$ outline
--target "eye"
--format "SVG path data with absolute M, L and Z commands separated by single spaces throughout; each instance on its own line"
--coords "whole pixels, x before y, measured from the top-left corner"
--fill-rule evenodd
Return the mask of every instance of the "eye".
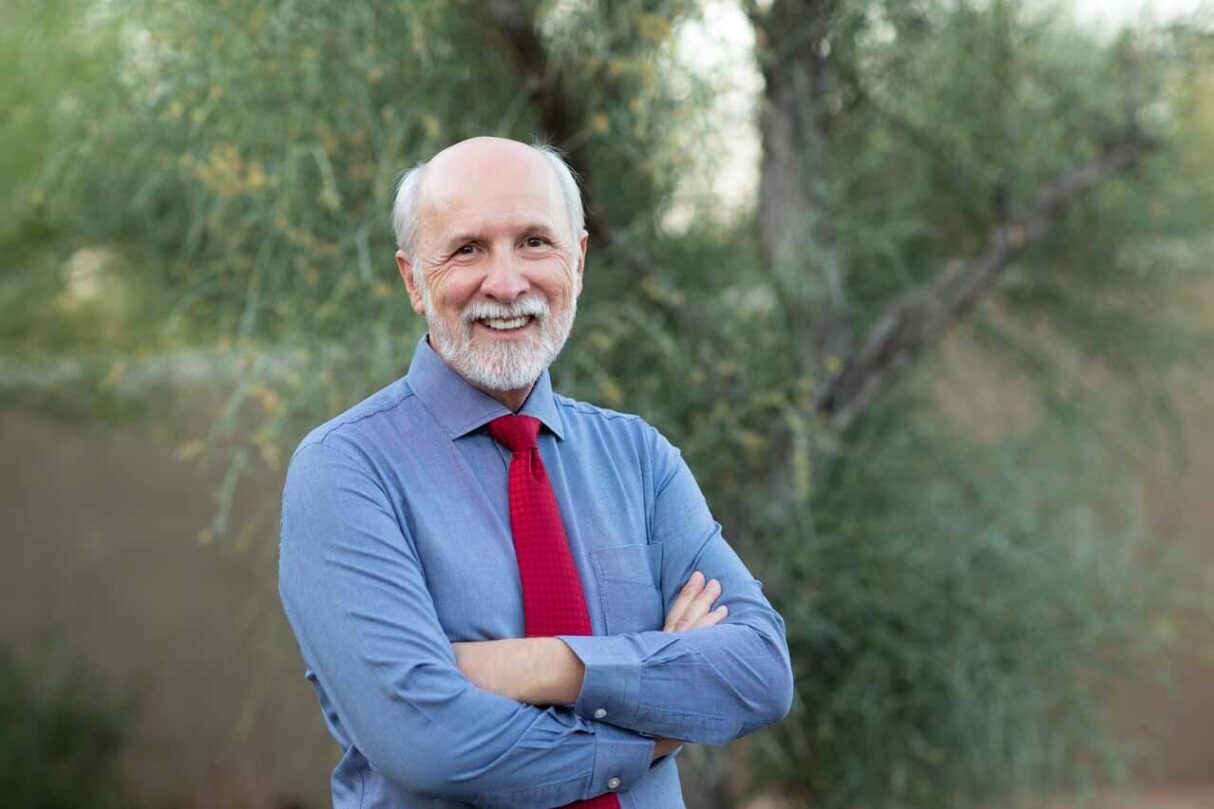
M 536 248 L 544 246 L 548 244 L 548 240 L 542 237 L 533 235 L 528 237 L 524 240 L 524 244 L 528 247 L 532 248 Z
M 471 243 L 467 243 L 460 246 L 455 252 L 456 255 L 467 256 L 472 255 L 476 250 L 476 245 Z

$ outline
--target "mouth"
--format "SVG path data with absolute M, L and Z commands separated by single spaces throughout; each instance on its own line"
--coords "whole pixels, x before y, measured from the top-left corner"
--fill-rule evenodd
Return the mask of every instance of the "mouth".
M 493 317 L 476 319 L 475 323 L 494 332 L 506 334 L 518 332 L 528 327 L 535 320 L 535 316 L 524 315 L 511 318 L 501 318 Z

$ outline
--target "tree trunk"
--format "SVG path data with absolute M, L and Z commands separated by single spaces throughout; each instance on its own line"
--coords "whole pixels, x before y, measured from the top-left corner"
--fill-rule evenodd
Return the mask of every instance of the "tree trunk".
M 803 369 L 809 374 L 847 352 L 852 333 L 846 314 L 846 297 L 842 276 L 834 257 L 835 236 L 821 191 L 826 148 L 834 124 L 827 96 L 832 80 L 832 59 L 838 58 L 830 38 L 838 0 L 777 0 L 767 10 L 749 3 L 750 16 L 755 28 L 764 88 L 760 111 L 761 157 L 758 222 L 764 263 L 775 280 L 786 304 L 787 326 L 798 333 Z

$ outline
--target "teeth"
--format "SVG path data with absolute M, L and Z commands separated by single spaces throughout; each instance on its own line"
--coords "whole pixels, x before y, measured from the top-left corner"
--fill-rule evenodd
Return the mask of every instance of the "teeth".
M 491 318 L 485 318 L 480 321 L 490 328 L 497 330 L 508 330 L 520 328 L 527 323 L 529 318 L 526 315 L 511 319 Z

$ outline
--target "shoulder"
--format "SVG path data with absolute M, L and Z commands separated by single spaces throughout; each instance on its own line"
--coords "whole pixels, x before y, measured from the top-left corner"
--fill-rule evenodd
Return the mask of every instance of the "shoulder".
M 405 378 L 401 377 L 339 414 L 312 429 L 301 441 L 293 454 L 293 460 L 311 448 L 324 448 L 337 453 L 353 457 L 364 456 L 382 444 L 386 433 L 400 430 L 402 426 L 416 421 L 415 409 L 417 401 Z
M 559 394 L 554 394 L 554 399 L 563 423 L 567 430 L 578 432 L 586 431 L 607 432 L 623 435 L 639 435 L 649 432 L 656 432 L 644 419 L 634 414 L 619 412 Z
M 648 462 L 662 462 L 672 454 L 678 455 L 678 451 L 660 431 L 639 415 L 612 410 L 555 393 L 555 401 L 568 437 L 578 441 L 592 441 L 609 444 L 616 451 L 627 450 Z

